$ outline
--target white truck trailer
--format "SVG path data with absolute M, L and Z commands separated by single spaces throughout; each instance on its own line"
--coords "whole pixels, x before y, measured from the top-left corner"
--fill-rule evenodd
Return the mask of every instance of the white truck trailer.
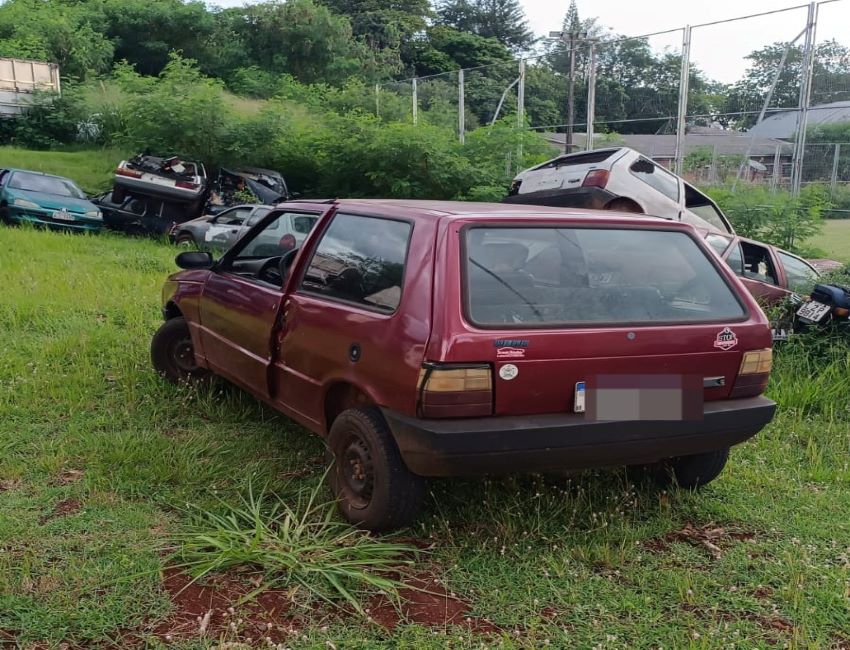
M 34 93 L 39 90 L 60 93 L 59 67 L 56 63 L 10 58 L 0 58 L 0 117 L 12 117 L 19 114 L 33 101 Z

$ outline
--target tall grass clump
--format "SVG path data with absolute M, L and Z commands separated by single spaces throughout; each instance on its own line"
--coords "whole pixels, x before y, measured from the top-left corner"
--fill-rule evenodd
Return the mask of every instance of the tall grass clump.
M 308 601 L 320 600 L 337 606 L 345 604 L 362 614 L 361 597 L 371 592 L 382 592 L 396 602 L 402 583 L 395 577 L 414 561 L 418 549 L 406 544 L 379 540 L 336 519 L 334 503 L 320 500 L 321 484 L 299 494 L 292 505 L 263 489 L 256 491 L 250 484 L 247 494 L 237 502 L 222 502 L 222 511 L 197 510 L 190 529 L 176 538 L 179 546 L 171 558 L 197 580 L 217 571 L 242 570 L 263 576 L 261 585 L 250 597 L 271 588 L 303 589 Z

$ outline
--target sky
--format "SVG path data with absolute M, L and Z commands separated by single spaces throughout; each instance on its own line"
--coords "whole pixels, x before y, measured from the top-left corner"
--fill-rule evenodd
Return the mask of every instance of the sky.
M 800 0 L 656 0 L 577 0 L 580 18 L 598 17 L 598 23 L 622 35 L 641 35 L 678 28 L 686 24 L 697 25 L 792 7 L 800 8 L 770 15 L 692 29 L 691 60 L 714 80 L 730 83 L 740 78 L 747 66 L 745 56 L 751 51 L 777 41 L 786 42 L 795 38 L 806 25 L 808 8 Z M 820 4 L 816 42 L 832 38 L 850 46 L 850 0 Z M 531 27 L 538 35 L 560 29 L 563 16 L 569 5 L 569 0 L 521 0 Z M 650 38 L 650 44 L 656 49 L 670 48 L 677 52 L 681 49 L 682 31 Z
M 611 28 L 617 34 L 635 36 L 680 28 L 685 24 L 696 25 L 797 6 L 799 8 L 771 15 L 697 28 L 692 31 L 691 61 L 714 80 L 729 83 L 739 80 L 748 65 L 744 57 L 750 52 L 772 42 L 786 42 L 796 37 L 806 24 L 807 9 L 800 0 L 662 0 L 576 0 L 581 18 L 598 17 L 600 25 Z M 850 0 L 836 0 L 820 4 L 817 34 L 817 41 L 834 38 L 850 47 Z M 563 18 L 569 6 L 569 0 L 521 0 L 530 26 L 539 35 L 548 35 L 549 31 L 560 30 Z M 652 37 L 648 40 L 654 49 L 680 51 L 682 36 L 680 32 Z M 211 5 L 230 6 L 245 4 L 245 0 L 212 0 Z

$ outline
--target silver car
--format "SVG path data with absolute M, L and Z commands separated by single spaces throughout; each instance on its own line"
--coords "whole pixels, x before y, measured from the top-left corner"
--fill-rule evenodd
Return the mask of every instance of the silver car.
M 275 208 L 267 205 L 238 205 L 215 215 L 206 215 L 196 219 L 179 224 L 172 230 L 171 237 L 177 245 L 206 250 L 225 251 L 244 235 L 247 231 Z M 284 218 L 277 220 L 274 232 L 267 228 L 264 232 L 267 237 L 274 237 L 275 241 L 269 242 L 279 254 L 278 245 L 284 249 L 297 247 L 310 231 L 317 220 L 316 216 L 292 213 L 283 213 Z
M 522 172 L 515 177 L 509 195 L 503 202 L 525 204 L 612 210 L 646 214 L 686 222 L 699 227 L 727 234 L 735 234 L 731 224 L 713 200 L 683 179 L 634 150 L 626 147 L 619 147 L 563 155 Z

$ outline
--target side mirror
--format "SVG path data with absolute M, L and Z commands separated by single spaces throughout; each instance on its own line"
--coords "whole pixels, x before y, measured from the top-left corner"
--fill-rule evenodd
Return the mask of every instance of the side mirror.
M 186 251 L 176 255 L 175 262 L 178 267 L 184 269 L 207 269 L 212 267 L 214 261 L 212 256 L 209 252 L 195 251 Z

